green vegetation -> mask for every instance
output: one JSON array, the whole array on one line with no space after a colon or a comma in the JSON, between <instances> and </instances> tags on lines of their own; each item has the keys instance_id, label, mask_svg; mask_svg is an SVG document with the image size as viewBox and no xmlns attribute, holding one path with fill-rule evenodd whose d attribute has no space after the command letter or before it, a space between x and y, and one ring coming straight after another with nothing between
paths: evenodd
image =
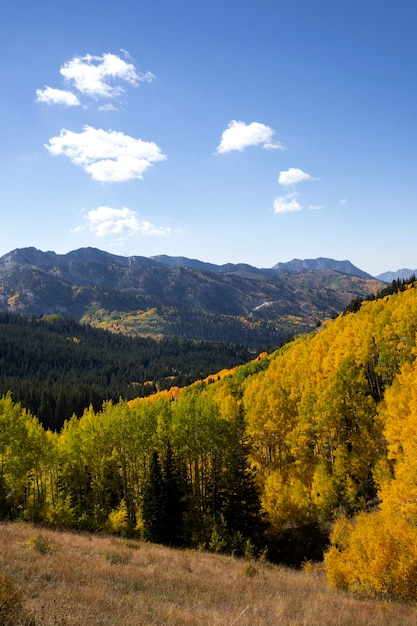
<instances>
[{"instance_id":1,"label":"green vegetation","mask_svg":"<svg viewBox=\"0 0 417 626\"><path fill-rule=\"evenodd\" d=\"M366 595L414 602L417 591L416 559L417 409L417 288L411 284L383 298L363 303L357 312L344 314L270 355L264 355L246 365L181 389L175 387L143 398L104 404L99 411L89 406L80 418L73 416L58 433L48 431L7 394L0 402L0 513L3 518L28 520L43 524L90 531L108 531L119 535L249 557L267 553L268 559L299 566L306 560L321 560L330 534L331 546L324 556L330 584Z\"/></svg>"},{"instance_id":2,"label":"green vegetation","mask_svg":"<svg viewBox=\"0 0 417 626\"><path fill-rule=\"evenodd\" d=\"M224 368L228 368L248 361L250 357L246 348L241 345L202 341L167 339L158 341L148 338L132 338L100 330L57 315L49 315L40 319L34 318L27 320L16 314L0 313L0 396L12 390L13 398L38 417L45 427L60 430L65 420L75 414L81 416L85 408L91 404L95 410L100 410L104 401L124 399L150 395L156 391L176 386L184 386Z\"/></svg>"},{"instance_id":3,"label":"green vegetation","mask_svg":"<svg viewBox=\"0 0 417 626\"><path fill-rule=\"evenodd\" d=\"M94 327L112 331L133 337L139 336L160 339L164 337L179 338L183 340L192 337L201 341L216 341L233 342L247 346L256 351L278 347L290 339L294 334L311 330L315 324L310 320L288 314L274 316L273 320L268 318L265 313L259 312L248 317L221 314L217 312L200 309L191 310L174 306L163 306L153 307L143 311L107 310L91 305L80 320Z\"/></svg>"},{"instance_id":4,"label":"green vegetation","mask_svg":"<svg viewBox=\"0 0 417 626\"><path fill-rule=\"evenodd\" d=\"M30 537L26 545L30 548L42 554L46 554L51 551L51 547L48 539L42 534L37 534L37 535Z\"/></svg>"}]
</instances>

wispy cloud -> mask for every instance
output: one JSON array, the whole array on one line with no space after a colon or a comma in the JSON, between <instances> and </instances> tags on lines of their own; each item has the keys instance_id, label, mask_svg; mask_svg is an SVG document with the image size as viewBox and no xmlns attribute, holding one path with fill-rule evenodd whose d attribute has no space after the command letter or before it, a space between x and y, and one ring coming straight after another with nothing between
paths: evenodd
<instances>
[{"instance_id":1,"label":"wispy cloud","mask_svg":"<svg viewBox=\"0 0 417 626\"><path fill-rule=\"evenodd\" d=\"M117 108L113 105L115 104L108 103L107 104L101 105L99 106L98 110L101 111L115 111L116 109Z\"/></svg>"},{"instance_id":2,"label":"wispy cloud","mask_svg":"<svg viewBox=\"0 0 417 626\"><path fill-rule=\"evenodd\" d=\"M56 104L60 104L66 106L79 106L81 103L77 96L70 91L52 88L46 85L44 89L37 89L36 92L37 97L35 101L40 103L44 103L50 105Z\"/></svg>"},{"instance_id":3,"label":"wispy cloud","mask_svg":"<svg viewBox=\"0 0 417 626\"><path fill-rule=\"evenodd\" d=\"M279 174L278 180L279 184L286 186L295 185L301 182L313 180L312 176L298 168L289 168L288 170L282 171Z\"/></svg>"},{"instance_id":4,"label":"wispy cloud","mask_svg":"<svg viewBox=\"0 0 417 626\"><path fill-rule=\"evenodd\" d=\"M254 122L247 124L241 121L232 120L229 124L227 128L222 134L221 141L216 150L219 153L226 153L234 150L241 151L248 147L260 145L266 149L285 149L281 143L273 141L274 130L268 126L258 122Z\"/></svg>"},{"instance_id":5,"label":"wispy cloud","mask_svg":"<svg viewBox=\"0 0 417 626\"><path fill-rule=\"evenodd\" d=\"M143 221L139 220L136 212L128 208L124 207L120 209L106 206L101 206L88 212L85 216L89 229L94 233L96 237L115 236L122 237L130 237L136 235L159 236L165 236L171 234L171 229L156 226L148 221ZM76 231L82 229L77 227Z\"/></svg>"},{"instance_id":6,"label":"wispy cloud","mask_svg":"<svg viewBox=\"0 0 417 626\"><path fill-rule=\"evenodd\" d=\"M284 196L280 196L274 199L274 214L280 214L290 212L297 212L302 210L302 207L296 199L297 195L295 192Z\"/></svg>"},{"instance_id":7,"label":"wispy cloud","mask_svg":"<svg viewBox=\"0 0 417 626\"><path fill-rule=\"evenodd\" d=\"M155 77L151 72L139 73L136 69L134 64L117 55L110 53L106 53L101 56L95 56L88 54L84 56L77 56L64 64L59 71L66 84L70 86L70 90L66 89L57 89L47 86L36 91L37 97L35 102L51 104L64 104L70 106L80 105L82 103L72 90L76 90L81 96L97 99L114 99L125 93L125 84L136 87L143 82L151 82ZM127 58L127 53L123 51Z\"/></svg>"},{"instance_id":8,"label":"wispy cloud","mask_svg":"<svg viewBox=\"0 0 417 626\"><path fill-rule=\"evenodd\" d=\"M72 163L82 167L95 180L102 182L121 182L137 178L143 178L143 173L154 163L167 159L156 143L134 138L121 132L111 130L107 131L86 125L81 133L76 133L66 129L61 130L60 136L50 138L49 143L44 145L51 155L63 155L68 157Z\"/></svg>"}]
</instances>

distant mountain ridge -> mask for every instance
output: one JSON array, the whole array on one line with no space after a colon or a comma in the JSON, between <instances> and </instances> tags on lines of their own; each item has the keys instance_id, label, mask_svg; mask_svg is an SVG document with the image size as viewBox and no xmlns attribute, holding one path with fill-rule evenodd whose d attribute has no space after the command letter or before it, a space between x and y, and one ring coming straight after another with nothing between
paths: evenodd
<instances>
[{"instance_id":1,"label":"distant mountain ridge","mask_svg":"<svg viewBox=\"0 0 417 626\"><path fill-rule=\"evenodd\" d=\"M271 268L260 268L244 263L235 264L231 263L220 265L180 256L159 255L150 257L136 256L127 257L113 254L91 247L83 248L63 254L58 254L52 251L43 252L33 247L14 249L0 258L0 265L6 265L12 263L24 264L42 267L48 269L56 265L70 267L74 263L86 262L93 263L109 263L114 262L119 265L126 267L139 263L152 265L154 261L172 268L183 267L217 273L233 273L243 271L261 273L288 273L303 272L313 270L332 270L355 276L370 278L375 278L346 260L341 261L322 257L314 259L296 259L286 262L279 262ZM412 270L404 269L397 272L387 272L379 276L405 273L406 278L408 272L412 273Z\"/></svg>"},{"instance_id":2,"label":"distant mountain ridge","mask_svg":"<svg viewBox=\"0 0 417 626\"><path fill-rule=\"evenodd\" d=\"M300 272L312 270L332 270L354 276L359 276L365 278L373 278L371 275L356 267L349 260L339 261L321 257L316 259L309 259L303 260L297 259L284 263L277 263L273 268L273 269L282 273L295 272Z\"/></svg>"},{"instance_id":3,"label":"distant mountain ridge","mask_svg":"<svg viewBox=\"0 0 417 626\"><path fill-rule=\"evenodd\" d=\"M317 322L340 312L352 299L376 292L384 285L347 261L336 261L329 259L295 260L266 269L259 269L247 264L233 264L217 265L180 257L159 256L150 258L139 256L124 257L92 248L84 248L64 254L45 252L30 247L11 251L0 258L0 310L18 312L25 316L59 314L119 332L135 334L229 341L255 346L277 345L296 333L312 329Z\"/></svg>"},{"instance_id":4,"label":"distant mountain ridge","mask_svg":"<svg viewBox=\"0 0 417 626\"><path fill-rule=\"evenodd\" d=\"M388 271L378 275L376 278L385 282L391 283L394 280L408 280L413 274L417 276L417 269L413 270L407 268L403 268L396 271Z\"/></svg>"},{"instance_id":5,"label":"distant mountain ridge","mask_svg":"<svg viewBox=\"0 0 417 626\"><path fill-rule=\"evenodd\" d=\"M339 261L327 258L307 259L306 260L294 259L288 262L279 262L271 268L265 268L261 269L244 263L234 264L230 263L222 265L217 265L183 257L172 257L165 255L149 257L171 267L188 267L194 269L198 269L220 273L235 272L278 273L282 274L287 273L303 272L313 270L331 270L341 272L345 274L367 278L373 278L372 276L355 266L349 260Z\"/></svg>"}]
</instances>

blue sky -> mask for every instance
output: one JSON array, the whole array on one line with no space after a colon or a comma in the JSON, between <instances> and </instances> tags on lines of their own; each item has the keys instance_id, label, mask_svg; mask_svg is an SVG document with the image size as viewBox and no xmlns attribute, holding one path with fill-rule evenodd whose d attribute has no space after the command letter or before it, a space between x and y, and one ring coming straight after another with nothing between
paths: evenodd
<instances>
[{"instance_id":1,"label":"blue sky","mask_svg":"<svg viewBox=\"0 0 417 626\"><path fill-rule=\"evenodd\" d=\"M372 274L417 265L417 82L417 3L413 0L294 0L186 1L96 0L64 2L16 0L3 6L0 24L1 136L1 223L0 254L26 246L63 253L88 245L126 256L168 254L217 263L244 262L263 268L295 258L327 257L348 260Z\"/></svg>"}]
</instances>

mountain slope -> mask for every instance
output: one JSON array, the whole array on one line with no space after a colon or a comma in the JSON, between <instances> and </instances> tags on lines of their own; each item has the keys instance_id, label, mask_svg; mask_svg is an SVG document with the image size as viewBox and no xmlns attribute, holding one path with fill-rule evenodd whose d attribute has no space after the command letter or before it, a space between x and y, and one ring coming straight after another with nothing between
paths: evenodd
<instances>
[{"instance_id":1,"label":"mountain slope","mask_svg":"<svg viewBox=\"0 0 417 626\"><path fill-rule=\"evenodd\" d=\"M273 270L283 273L294 272L300 272L312 270L332 270L344 273L349 275L362 277L363 278L371 278L373 277L355 266L348 260L340 261L321 257L316 259L309 259L303 260L297 259L284 263L277 263L273 268Z\"/></svg>"},{"instance_id":2,"label":"mountain slope","mask_svg":"<svg viewBox=\"0 0 417 626\"><path fill-rule=\"evenodd\" d=\"M413 270L408 268L403 268L396 271L388 271L381 274L376 277L376 278L385 282L391 282L394 280L408 280L413 274L416 275L417 273L417 269Z\"/></svg>"},{"instance_id":3,"label":"mountain slope","mask_svg":"<svg viewBox=\"0 0 417 626\"><path fill-rule=\"evenodd\" d=\"M0 397L11 390L13 398L38 417L46 427L57 429L74 414L82 415L84 409L91 404L96 410L100 409L104 401L146 396L158 390L186 385L226 368L230 368L248 361L251 357L245 347L232 344L170 339L159 341L149 338L132 338L108 332L67 319L56 316L28 320L16 314L0 313Z\"/></svg>"},{"instance_id":4,"label":"mountain slope","mask_svg":"<svg viewBox=\"0 0 417 626\"><path fill-rule=\"evenodd\" d=\"M18 312L26 316L57 313L117 331L136 334L243 342L255 349L279 345L293 335L313 328L317 322L342 310L351 300L378 291L382 283L357 270L355 275L349 262L332 262L337 265L343 263L346 272L336 271L327 260L317 260L317 269L309 269L311 262L288 273L282 273L282 268L262 270L244 264L219 266L216 271L201 269L207 265L195 260L193 268L183 264L186 260L172 260L168 263L140 256L122 257L92 248L79 249L63 255L26 248L12 251L0 258L0 310Z\"/></svg>"}]
</instances>

